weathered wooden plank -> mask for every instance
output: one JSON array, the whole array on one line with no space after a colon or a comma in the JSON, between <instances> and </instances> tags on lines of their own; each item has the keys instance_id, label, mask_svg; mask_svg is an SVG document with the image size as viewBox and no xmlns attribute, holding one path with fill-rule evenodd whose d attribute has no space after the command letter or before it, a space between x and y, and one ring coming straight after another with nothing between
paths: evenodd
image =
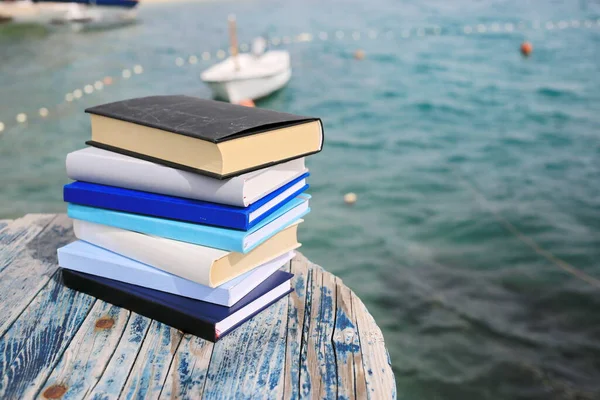
<instances>
[{"instance_id":1,"label":"weathered wooden plank","mask_svg":"<svg viewBox=\"0 0 600 400\"><path fill-rule=\"evenodd\" d=\"M305 358L301 359L301 363L306 364L306 368L302 367L300 379L302 396L309 396L313 398L328 399L337 397L337 378L335 354L332 342L332 338L336 306L335 279L330 273L324 271L320 268L314 267L312 273L311 291L312 295L309 315L307 302L306 316L310 315L310 324L307 338L303 337L303 346L307 349Z\"/></svg>"},{"instance_id":2,"label":"weathered wooden plank","mask_svg":"<svg viewBox=\"0 0 600 400\"><path fill-rule=\"evenodd\" d=\"M353 353L353 361L355 385L355 394L357 399L362 399L367 398L367 392L365 372L362 357L362 350L360 347L360 335L358 331L357 312L354 307L354 299L355 293L350 290L350 303L352 310L352 321L354 325L354 330L355 336L353 342L359 345L359 349Z\"/></svg>"},{"instance_id":3,"label":"weathered wooden plank","mask_svg":"<svg viewBox=\"0 0 600 400\"><path fill-rule=\"evenodd\" d=\"M57 273L37 296L0 340L0 398L33 398L43 384L88 313L94 301L92 297L71 290L63 286Z\"/></svg>"},{"instance_id":4,"label":"weathered wooden plank","mask_svg":"<svg viewBox=\"0 0 600 400\"><path fill-rule=\"evenodd\" d=\"M291 262L290 272L294 274L292 282L295 291L291 293L288 304L288 320L286 358L285 364L284 399L295 399L299 398L300 367L300 357L302 338L302 329L304 324L305 312L305 303L307 286L308 278L308 260L299 253Z\"/></svg>"},{"instance_id":5,"label":"weathered wooden plank","mask_svg":"<svg viewBox=\"0 0 600 400\"><path fill-rule=\"evenodd\" d=\"M33 215L0 227L0 306L0 362L0 397L28 398L36 395L46 397L106 399L119 398L233 398L396 398L395 382L381 332L361 301L339 280L299 254L292 262L290 270L296 275L292 282L296 292L266 310L215 345L188 334L181 340L181 333L165 325L100 301L92 307L95 299L62 287L56 274L56 248L72 240L71 223L64 214L58 217ZM104 321L96 328L96 320L103 316L114 319L112 327L101 332Z\"/></svg>"},{"instance_id":6,"label":"weathered wooden plank","mask_svg":"<svg viewBox=\"0 0 600 400\"><path fill-rule=\"evenodd\" d=\"M366 382L367 393L368 399L396 398L396 392L395 381L392 370L390 358L384 343L384 339L380 329L362 302L357 296L353 295L353 308L356 318Z\"/></svg>"},{"instance_id":7,"label":"weathered wooden plank","mask_svg":"<svg viewBox=\"0 0 600 400\"><path fill-rule=\"evenodd\" d=\"M114 399L118 398L124 387L129 375L129 372L139 354L152 320L138 314L131 312L123 334L107 366L96 385L87 395L87 399L92 399L96 400L105 399Z\"/></svg>"},{"instance_id":8,"label":"weathered wooden plank","mask_svg":"<svg viewBox=\"0 0 600 400\"><path fill-rule=\"evenodd\" d=\"M187 333L182 339L176 353L166 380L160 397L161 399L174 398L201 398L204 389L206 378L213 349L213 343Z\"/></svg>"},{"instance_id":9,"label":"weathered wooden plank","mask_svg":"<svg viewBox=\"0 0 600 400\"><path fill-rule=\"evenodd\" d=\"M364 373L359 377L363 379L359 385L360 389L356 389L355 369L354 362L357 357L362 369L360 345L352 308L352 295L351 290L342 283L341 279L336 278L337 292L336 300L337 306L335 324L333 336L333 343L336 356L338 391L337 395L338 399L347 399L364 398L366 395L366 390L364 378Z\"/></svg>"},{"instance_id":10,"label":"weathered wooden plank","mask_svg":"<svg viewBox=\"0 0 600 400\"><path fill-rule=\"evenodd\" d=\"M0 229L0 272L10 264L23 250L26 244L28 243L42 231L56 216L55 214L29 214L16 220Z\"/></svg>"},{"instance_id":11,"label":"weathered wooden plank","mask_svg":"<svg viewBox=\"0 0 600 400\"><path fill-rule=\"evenodd\" d=\"M128 320L130 312L126 310L101 301L97 301L63 355L40 392L43 397L50 398L49 393L64 392L62 399L82 399L95 386L112 356L121 338Z\"/></svg>"},{"instance_id":12,"label":"weathered wooden plank","mask_svg":"<svg viewBox=\"0 0 600 400\"><path fill-rule=\"evenodd\" d=\"M58 268L56 254L56 248L73 240L71 221L64 215L60 215L52 220L36 237L23 246L23 238L12 243L20 243L18 255L0 273L0 316L0 337L6 331L37 294L48 282L50 278ZM45 217L41 220L36 218L37 223L42 223L49 218ZM13 223L8 228L12 229ZM23 234L21 238L27 235Z\"/></svg>"},{"instance_id":13,"label":"weathered wooden plank","mask_svg":"<svg viewBox=\"0 0 600 400\"><path fill-rule=\"evenodd\" d=\"M120 395L124 398L138 398L143 399L158 398L162 389L174 355L182 338L181 332L162 323L153 320L147 333L144 339L142 347L132 367L128 378L124 388Z\"/></svg>"},{"instance_id":14,"label":"weathered wooden plank","mask_svg":"<svg viewBox=\"0 0 600 400\"><path fill-rule=\"evenodd\" d=\"M286 345L285 341L286 336L288 301L284 298L271 306L222 339L214 345L213 351L203 395L203 399L222 399L226 398L237 399L277 399L283 397L283 364L285 360Z\"/></svg>"}]
</instances>

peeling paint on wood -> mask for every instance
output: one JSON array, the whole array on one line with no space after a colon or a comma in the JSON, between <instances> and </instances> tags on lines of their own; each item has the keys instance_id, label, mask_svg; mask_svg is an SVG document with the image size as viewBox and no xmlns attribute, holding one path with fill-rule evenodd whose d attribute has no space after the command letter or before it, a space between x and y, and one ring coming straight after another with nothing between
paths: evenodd
<instances>
[{"instance_id":1,"label":"peeling paint on wood","mask_svg":"<svg viewBox=\"0 0 600 400\"><path fill-rule=\"evenodd\" d=\"M301 398L379 399L396 398L396 390L389 357L379 328L358 297L338 279L299 254L286 268L295 274L292 283L295 290L289 297L276 303L215 344L177 330L139 315L66 288L61 284L56 262L56 248L73 240L71 224L65 215L29 215L13 221L0 221L0 316L0 398L40 398L44 399L191 398L223 399L230 398L296 399Z\"/></svg>"}]
</instances>

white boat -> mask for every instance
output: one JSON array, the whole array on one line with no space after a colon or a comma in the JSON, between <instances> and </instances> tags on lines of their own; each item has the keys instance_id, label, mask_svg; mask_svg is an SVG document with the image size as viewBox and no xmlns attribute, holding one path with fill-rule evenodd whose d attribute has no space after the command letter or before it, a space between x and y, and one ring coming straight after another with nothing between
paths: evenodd
<instances>
[{"instance_id":1,"label":"white boat","mask_svg":"<svg viewBox=\"0 0 600 400\"><path fill-rule=\"evenodd\" d=\"M285 86L291 77L290 57L288 51L268 51L258 56L248 53L243 53L236 56L239 68L236 68L234 57L230 57L222 62L213 66L201 74L201 78L211 89L216 98L235 103L248 99L255 100L267 96Z\"/></svg>"},{"instance_id":2,"label":"white boat","mask_svg":"<svg viewBox=\"0 0 600 400\"><path fill-rule=\"evenodd\" d=\"M12 22L21 23L58 24L75 23L119 22L135 19L135 8L138 3L137 0L36 0L21 0L12 2L0 2L0 14L10 18Z\"/></svg>"},{"instance_id":3,"label":"white boat","mask_svg":"<svg viewBox=\"0 0 600 400\"><path fill-rule=\"evenodd\" d=\"M239 104L242 100L255 100L269 95L285 86L291 78L291 69L290 56L287 51L266 51L266 40L259 38L254 41L251 53L237 54L237 41L235 29L235 20L230 16L231 56L223 61L209 68L201 74L201 80L210 87L215 98Z\"/></svg>"}]
</instances>

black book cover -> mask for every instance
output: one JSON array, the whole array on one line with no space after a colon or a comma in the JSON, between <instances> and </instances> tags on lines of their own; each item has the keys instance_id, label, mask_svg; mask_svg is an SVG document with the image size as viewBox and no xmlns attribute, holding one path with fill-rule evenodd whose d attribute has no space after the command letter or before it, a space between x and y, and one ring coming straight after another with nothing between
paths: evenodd
<instances>
[{"instance_id":1,"label":"black book cover","mask_svg":"<svg viewBox=\"0 0 600 400\"><path fill-rule=\"evenodd\" d=\"M216 324L232 314L247 306L283 283L291 279L293 274L278 270L231 307L223 306L155 290L106 278L61 268L62 280L67 287L91 295L109 303L122 307L171 326L184 332L193 334L207 340L214 342L218 340L291 292L293 288L267 304L233 326L225 332L216 332Z\"/></svg>"},{"instance_id":2,"label":"black book cover","mask_svg":"<svg viewBox=\"0 0 600 400\"><path fill-rule=\"evenodd\" d=\"M85 112L125 121L216 143L258 133L313 121L321 121L317 118L307 117L264 109L240 106L222 102L181 95L170 95L168 96L154 96L132 99L110 103L88 108Z\"/></svg>"}]
</instances>

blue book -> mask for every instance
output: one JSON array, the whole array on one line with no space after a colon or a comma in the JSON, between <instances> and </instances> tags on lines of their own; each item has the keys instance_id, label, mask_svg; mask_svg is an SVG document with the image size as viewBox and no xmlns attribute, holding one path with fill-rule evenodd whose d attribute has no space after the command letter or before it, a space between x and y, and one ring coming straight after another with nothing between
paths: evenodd
<instances>
[{"instance_id":1,"label":"blue book","mask_svg":"<svg viewBox=\"0 0 600 400\"><path fill-rule=\"evenodd\" d=\"M306 194L302 194L287 202L270 215L248 231L243 231L147 216L73 204L69 204L67 208L68 216L72 218L156 236L234 252L247 253L274 235L292 224L310 211L308 204L310 196Z\"/></svg>"},{"instance_id":2,"label":"blue book","mask_svg":"<svg viewBox=\"0 0 600 400\"><path fill-rule=\"evenodd\" d=\"M171 326L184 332L193 334L207 340L215 342L266 308L292 291L291 282L292 274L278 270L264 281L232 307L226 307L150 289L113 280L66 269L61 269L62 279L65 285L72 289L86 293L107 302L127 309Z\"/></svg>"},{"instance_id":3,"label":"blue book","mask_svg":"<svg viewBox=\"0 0 600 400\"><path fill-rule=\"evenodd\" d=\"M291 251L249 271L217 287L211 287L200 284L136 261L83 241L79 240L57 249L59 267L128 283L211 303L231 307L267 278L292 259L295 253Z\"/></svg>"},{"instance_id":4,"label":"blue book","mask_svg":"<svg viewBox=\"0 0 600 400\"><path fill-rule=\"evenodd\" d=\"M82 205L140 214L201 224L211 225L247 231L255 226L289 201L307 189L306 179L309 174L307 173L290 182L247 207L244 208L158 194L78 181L64 186L64 201Z\"/></svg>"}]
</instances>

